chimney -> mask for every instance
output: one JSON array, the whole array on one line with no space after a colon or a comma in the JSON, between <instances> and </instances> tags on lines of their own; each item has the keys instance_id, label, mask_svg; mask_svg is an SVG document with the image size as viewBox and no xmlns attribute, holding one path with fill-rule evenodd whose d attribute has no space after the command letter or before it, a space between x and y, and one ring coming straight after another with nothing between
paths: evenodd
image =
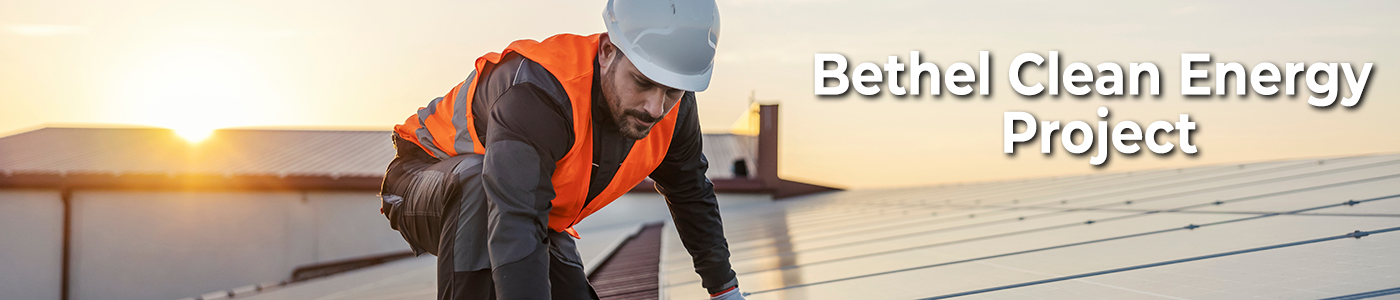
<instances>
[{"instance_id":1,"label":"chimney","mask_svg":"<svg viewBox=\"0 0 1400 300\"><path fill-rule=\"evenodd\" d=\"M769 190L776 190L781 182L777 172L778 164L778 113L779 109L778 105L761 105L759 110L760 120L760 129L758 137L757 158L756 156L757 164L756 171L758 180L761 181L763 188Z\"/></svg>"},{"instance_id":2,"label":"chimney","mask_svg":"<svg viewBox=\"0 0 1400 300\"><path fill-rule=\"evenodd\" d=\"M842 189L781 179L778 174L778 163L779 144L778 140L779 105L761 105L759 110L760 120L760 131L758 136L757 163L757 180L762 184L762 189L770 192L775 200L821 192L840 190Z\"/></svg>"}]
</instances>

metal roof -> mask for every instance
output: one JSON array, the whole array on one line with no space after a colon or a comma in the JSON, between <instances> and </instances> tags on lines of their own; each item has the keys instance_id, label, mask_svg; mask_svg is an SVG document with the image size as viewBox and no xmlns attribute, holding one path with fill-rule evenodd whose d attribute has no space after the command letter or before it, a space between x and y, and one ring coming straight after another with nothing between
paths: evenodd
<instances>
[{"instance_id":1,"label":"metal roof","mask_svg":"<svg viewBox=\"0 0 1400 300\"><path fill-rule=\"evenodd\" d=\"M381 176L394 154L389 131L269 130L228 129L215 131L205 140L192 143L176 135L173 130L156 128L44 128L0 138L0 186L16 187L141 188L200 188L341 189L374 190L378 188ZM704 134L704 152L713 164L706 175L717 180L717 190L755 192L749 179L727 180L735 177L734 160L745 160L750 176L756 173L756 137L730 134ZM638 191L653 191L650 184L641 184Z\"/></svg>"},{"instance_id":2,"label":"metal roof","mask_svg":"<svg viewBox=\"0 0 1400 300\"><path fill-rule=\"evenodd\" d=\"M186 175L201 174L227 176L260 175L285 176L380 176L394 154L388 131L237 130L217 130L203 142L191 143L177 136L173 130L154 128L45 128L0 138L0 172L7 174L131 174Z\"/></svg>"},{"instance_id":3,"label":"metal roof","mask_svg":"<svg viewBox=\"0 0 1400 300\"><path fill-rule=\"evenodd\" d=\"M590 283L601 300L656 299L660 298L659 279L659 265L660 261L662 222L646 225L638 232L617 247L588 277Z\"/></svg>"},{"instance_id":4,"label":"metal roof","mask_svg":"<svg viewBox=\"0 0 1400 300\"><path fill-rule=\"evenodd\" d=\"M747 168L747 173L751 178L757 174L757 153L758 137L749 135L725 134L704 134L702 138L703 152L710 164L710 168L706 171L706 176L710 178L736 178L734 166L736 161L743 160Z\"/></svg>"},{"instance_id":5,"label":"metal roof","mask_svg":"<svg viewBox=\"0 0 1400 300\"><path fill-rule=\"evenodd\" d=\"M269 175L382 176L384 169L394 154L389 131L254 130L217 130L206 140L194 144L177 136L173 130L157 128L45 128L0 138L0 172L7 174L62 173L69 174L158 174ZM750 174L755 174L756 137L730 134L704 134L704 152L714 166L707 173L708 177L721 178L735 177L731 166L736 159L748 160Z\"/></svg>"}]
</instances>

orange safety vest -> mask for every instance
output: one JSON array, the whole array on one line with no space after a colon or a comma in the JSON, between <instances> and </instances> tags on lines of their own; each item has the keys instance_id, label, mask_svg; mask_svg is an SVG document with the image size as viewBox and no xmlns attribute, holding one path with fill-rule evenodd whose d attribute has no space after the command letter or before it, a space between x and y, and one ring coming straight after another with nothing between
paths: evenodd
<instances>
[{"instance_id":1,"label":"orange safety vest","mask_svg":"<svg viewBox=\"0 0 1400 300\"><path fill-rule=\"evenodd\" d=\"M574 141L568 153L557 163L551 179L555 193L549 217L549 228L578 237L572 226L613 201L644 180L661 162L668 150L674 130L678 110L672 107L665 117L656 123L646 138L636 141L615 175L604 190L584 207L588 193L593 161L592 83L594 70L593 64L597 51L600 34L586 36L559 34L548 38L541 42L530 40L515 41L499 53L491 52L475 60L476 75L452 90L442 99L456 99L461 88L466 86L465 119L454 115L454 101L438 101L428 116L411 115L403 124L394 127L401 138L412 141L425 149L433 147L450 156L462 154L456 152L459 133L469 134L472 153L487 154L474 126L475 115L471 112L472 98L479 79L485 77L506 54L517 53L541 65L561 83L572 107ZM431 136L429 145L424 144L418 133L424 127Z\"/></svg>"}]
</instances>

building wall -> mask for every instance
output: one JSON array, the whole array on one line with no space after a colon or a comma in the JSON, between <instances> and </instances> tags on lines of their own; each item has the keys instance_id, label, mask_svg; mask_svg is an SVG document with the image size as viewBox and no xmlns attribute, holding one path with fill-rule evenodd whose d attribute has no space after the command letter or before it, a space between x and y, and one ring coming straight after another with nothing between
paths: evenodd
<instances>
[{"instance_id":1,"label":"building wall","mask_svg":"<svg viewBox=\"0 0 1400 300\"><path fill-rule=\"evenodd\" d=\"M62 205L59 190L0 190L0 271L0 298L9 299L56 299L60 297L62 221Z\"/></svg>"},{"instance_id":2,"label":"building wall","mask_svg":"<svg viewBox=\"0 0 1400 300\"><path fill-rule=\"evenodd\" d=\"M317 232L316 261L326 261L365 256L369 254L408 250L407 244L396 230L391 229L386 218L379 213L380 200L375 193L357 192L313 192L308 194L309 203L314 206L318 220Z\"/></svg>"},{"instance_id":3,"label":"building wall","mask_svg":"<svg viewBox=\"0 0 1400 300\"><path fill-rule=\"evenodd\" d=\"M249 191L203 192L74 190L71 299L177 299L246 285L286 279L296 266L408 249L406 245L378 211L379 199L372 192L253 192ZM58 299L61 285L62 205L58 190L0 190L0 271L0 299ZM627 194L579 225L579 229L627 226L670 218L664 200L659 194ZM772 201L767 195L720 194L719 199L725 208Z\"/></svg>"},{"instance_id":4,"label":"building wall","mask_svg":"<svg viewBox=\"0 0 1400 300\"><path fill-rule=\"evenodd\" d=\"M378 212L378 197L367 192L210 192L111 191L76 190L74 194L70 299L176 299L245 285L286 279L295 267L307 264L403 250L408 247ZM0 271L0 295L7 299L58 299L61 281L62 207L59 191L30 191L0 190Z\"/></svg>"}]
</instances>

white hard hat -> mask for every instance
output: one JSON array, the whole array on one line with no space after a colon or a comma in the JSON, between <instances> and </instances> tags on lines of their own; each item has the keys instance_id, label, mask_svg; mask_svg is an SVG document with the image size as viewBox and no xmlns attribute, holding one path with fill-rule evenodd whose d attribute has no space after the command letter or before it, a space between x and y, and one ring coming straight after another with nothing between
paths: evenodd
<instances>
[{"instance_id":1,"label":"white hard hat","mask_svg":"<svg viewBox=\"0 0 1400 300\"><path fill-rule=\"evenodd\" d=\"M720 27L719 17L715 0L609 0L603 16L611 42L621 50L643 75L660 84L687 91L704 91L709 85Z\"/></svg>"}]
</instances>

